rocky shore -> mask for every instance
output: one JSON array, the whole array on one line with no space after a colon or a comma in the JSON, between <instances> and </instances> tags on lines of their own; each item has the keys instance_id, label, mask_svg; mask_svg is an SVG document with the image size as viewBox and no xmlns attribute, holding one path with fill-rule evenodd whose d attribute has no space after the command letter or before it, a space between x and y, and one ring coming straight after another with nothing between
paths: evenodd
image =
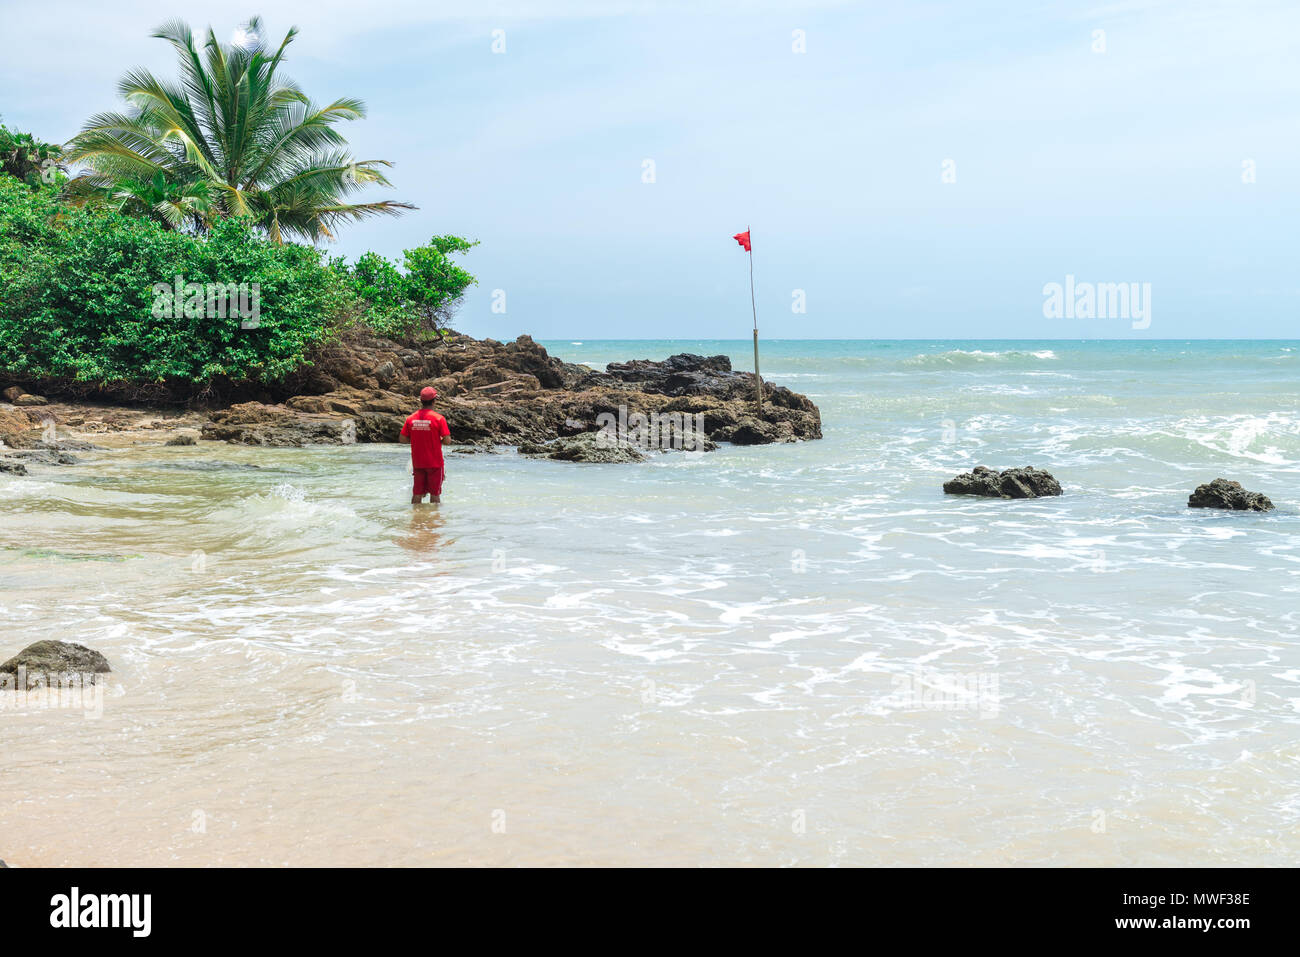
<instances>
[{"instance_id":1,"label":"rocky shore","mask_svg":"<svg viewBox=\"0 0 1300 957\"><path fill-rule=\"evenodd\" d=\"M697 424L703 434L694 447L709 451L719 443L764 444L821 438L820 411L807 397L780 386L764 383L762 417L756 416L754 375L732 370L727 356L674 355L663 361L639 360L610 364L604 371L555 359L527 335L506 343L452 333L426 343L400 342L357 331L318 351L313 361L276 388L256 389L229 384L195 396L185 403L161 400L123 402L127 391L106 386L89 393L83 384L15 382L4 391L8 403L0 406L0 470L23 474L26 463L75 464L75 453L117 433L162 433L168 444L190 444L197 438L244 445L281 447L358 442L396 442L404 419L417 405L414 395L426 384L439 390L437 409L448 418L454 444L466 451L500 445L518 446L524 454L567 461L633 462L642 457L621 433L613 443L595 440L613 422L657 421ZM226 401L212 399L224 392Z\"/></svg>"}]
</instances>

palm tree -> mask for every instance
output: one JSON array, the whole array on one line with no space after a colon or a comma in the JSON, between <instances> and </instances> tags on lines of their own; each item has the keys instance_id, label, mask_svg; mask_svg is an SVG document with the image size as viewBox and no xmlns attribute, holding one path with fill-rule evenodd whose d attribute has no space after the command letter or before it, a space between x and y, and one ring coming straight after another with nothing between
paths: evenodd
<instances>
[{"instance_id":1,"label":"palm tree","mask_svg":"<svg viewBox=\"0 0 1300 957\"><path fill-rule=\"evenodd\" d=\"M201 56L189 26L178 20L167 22L152 35L171 43L179 55L180 83L162 81L146 70L129 71L118 84L129 111L94 115L69 145L67 161L84 163L89 169L68 184L66 194L71 201L105 203L157 219L170 228L206 229L213 219L232 216L249 217L278 244L286 237L332 239L339 224L376 215L396 215L415 206L395 201L348 203L346 197L369 184L391 185L380 168L393 165L385 160L353 160L335 123L365 117L362 101L344 97L322 107L312 103L293 81L277 73L298 30L292 27L274 53L263 43L261 18L254 17L241 29L238 42L222 45L209 27Z\"/></svg>"},{"instance_id":2,"label":"palm tree","mask_svg":"<svg viewBox=\"0 0 1300 957\"><path fill-rule=\"evenodd\" d=\"M190 228L195 232L206 228L213 211L208 182L201 179L186 181L168 178L160 169L149 179L143 181L124 177L116 179L97 173L88 173L68 182L64 188L64 197L74 203L89 203L110 206L121 212L155 220L168 229Z\"/></svg>"}]
</instances>

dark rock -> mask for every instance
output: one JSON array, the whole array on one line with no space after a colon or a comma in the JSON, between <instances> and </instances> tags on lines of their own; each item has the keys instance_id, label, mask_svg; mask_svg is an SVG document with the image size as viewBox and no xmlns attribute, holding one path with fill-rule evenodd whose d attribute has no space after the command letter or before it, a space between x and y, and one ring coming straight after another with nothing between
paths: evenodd
<instances>
[{"instance_id":1,"label":"dark rock","mask_svg":"<svg viewBox=\"0 0 1300 957\"><path fill-rule=\"evenodd\" d=\"M0 457L0 473L4 473L22 476L28 475L28 471L24 463L14 458Z\"/></svg>"},{"instance_id":2,"label":"dark rock","mask_svg":"<svg viewBox=\"0 0 1300 957\"><path fill-rule=\"evenodd\" d=\"M768 444L778 442L793 442L797 440L790 422L759 420L750 415L741 417L733 424L720 426L710 433L710 438L720 441L727 441L737 445L749 445Z\"/></svg>"},{"instance_id":3,"label":"dark rock","mask_svg":"<svg viewBox=\"0 0 1300 957\"><path fill-rule=\"evenodd\" d=\"M87 440L72 438L63 438L55 441L40 441L33 444L32 448L40 450L55 451L93 451L98 450L102 448Z\"/></svg>"},{"instance_id":4,"label":"dark rock","mask_svg":"<svg viewBox=\"0 0 1300 957\"><path fill-rule=\"evenodd\" d=\"M194 461L186 460L169 461L150 463L153 467L171 470L206 472L237 470L261 470L262 466L251 463L229 462L205 460Z\"/></svg>"},{"instance_id":5,"label":"dark rock","mask_svg":"<svg viewBox=\"0 0 1300 957\"><path fill-rule=\"evenodd\" d=\"M943 484L944 493L1015 499L1062 495L1062 487L1050 473L1030 467L1008 469L1000 472L979 465L970 472L961 474Z\"/></svg>"},{"instance_id":6,"label":"dark rock","mask_svg":"<svg viewBox=\"0 0 1300 957\"><path fill-rule=\"evenodd\" d=\"M170 438L163 444L166 446L192 446L196 445L196 439L191 434L181 433Z\"/></svg>"},{"instance_id":7,"label":"dark rock","mask_svg":"<svg viewBox=\"0 0 1300 957\"><path fill-rule=\"evenodd\" d=\"M17 386L12 386L3 390L2 394L5 400L12 403L16 401L19 397L25 394L25 390Z\"/></svg>"},{"instance_id":8,"label":"dark rock","mask_svg":"<svg viewBox=\"0 0 1300 957\"><path fill-rule=\"evenodd\" d=\"M604 373L590 373L586 379L593 384L602 384L609 379L635 386L638 391L672 396L695 395L715 395L726 398L747 387L751 396L754 392L753 375L733 371L728 357L722 354L708 357L685 353L673 355L663 361L641 360L608 364Z\"/></svg>"},{"instance_id":9,"label":"dark rock","mask_svg":"<svg viewBox=\"0 0 1300 957\"><path fill-rule=\"evenodd\" d=\"M52 446L20 449L11 451L7 454L11 460L20 459L30 462L45 465L76 465L80 460L67 452ZM41 442L42 446L48 445Z\"/></svg>"},{"instance_id":10,"label":"dark rock","mask_svg":"<svg viewBox=\"0 0 1300 957\"><path fill-rule=\"evenodd\" d=\"M25 675L27 689L44 685L48 687L57 684L61 676L72 674L84 675L111 672L110 664L103 655L80 644L51 640L43 640L30 645L0 665L0 674L18 675L20 667Z\"/></svg>"},{"instance_id":11,"label":"dark rock","mask_svg":"<svg viewBox=\"0 0 1300 957\"><path fill-rule=\"evenodd\" d=\"M563 461L606 464L641 462L647 457L634 445L601 430L568 437L558 438L548 442L522 442L517 451L525 456Z\"/></svg>"},{"instance_id":12,"label":"dark rock","mask_svg":"<svg viewBox=\"0 0 1300 957\"><path fill-rule=\"evenodd\" d=\"M1212 482L1198 486L1189 498L1187 506L1197 508L1215 508L1232 510L1267 511L1274 509L1274 505L1269 498L1260 493L1245 490L1240 483L1216 477Z\"/></svg>"}]
</instances>

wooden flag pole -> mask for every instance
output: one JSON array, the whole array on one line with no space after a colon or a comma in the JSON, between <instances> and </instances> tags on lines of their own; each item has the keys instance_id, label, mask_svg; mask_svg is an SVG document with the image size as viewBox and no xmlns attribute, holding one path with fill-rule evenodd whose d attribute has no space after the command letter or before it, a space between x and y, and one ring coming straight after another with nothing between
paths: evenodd
<instances>
[{"instance_id":1,"label":"wooden flag pole","mask_svg":"<svg viewBox=\"0 0 1300 957\"><path fill-rule=\"evenodd\" d=\"M753 337L755 377L756 383L756 416L761 420L763 415L762 400L763 385L760 372L759 363L758 331L756 313L756 302L754 290L752 244L752 227L747 227L749 238L749 255L751 294L751 303L753 315Z\"/></svg>"}]
</instances>

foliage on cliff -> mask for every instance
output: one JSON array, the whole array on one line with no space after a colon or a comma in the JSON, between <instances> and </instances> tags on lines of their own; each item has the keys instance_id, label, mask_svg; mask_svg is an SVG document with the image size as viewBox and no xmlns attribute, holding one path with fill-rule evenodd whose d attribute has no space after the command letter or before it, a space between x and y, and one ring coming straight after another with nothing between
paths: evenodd
<instances>
[{"instance_id":1,"label":"foliage on cliff","mask_svg":"<svg viewBox=\"0 0 1300 957\"><path fill-rule=\"evenodd\" d=\"M17 380L64 379L87 383L205 382L217 378L273 383L308 361L312 350L344 326L368 326L389 335L410 335L439 327L473 278L448 259L473 245L456 237L435 237L429 246L407 251L402 269L370 253L353 267L310 246L275 243L240 218L217 221L203 238L107 208L71 206L61 201L54 186L29 185L0 172L0 370Z\"/></svg>"}]
</instances>

